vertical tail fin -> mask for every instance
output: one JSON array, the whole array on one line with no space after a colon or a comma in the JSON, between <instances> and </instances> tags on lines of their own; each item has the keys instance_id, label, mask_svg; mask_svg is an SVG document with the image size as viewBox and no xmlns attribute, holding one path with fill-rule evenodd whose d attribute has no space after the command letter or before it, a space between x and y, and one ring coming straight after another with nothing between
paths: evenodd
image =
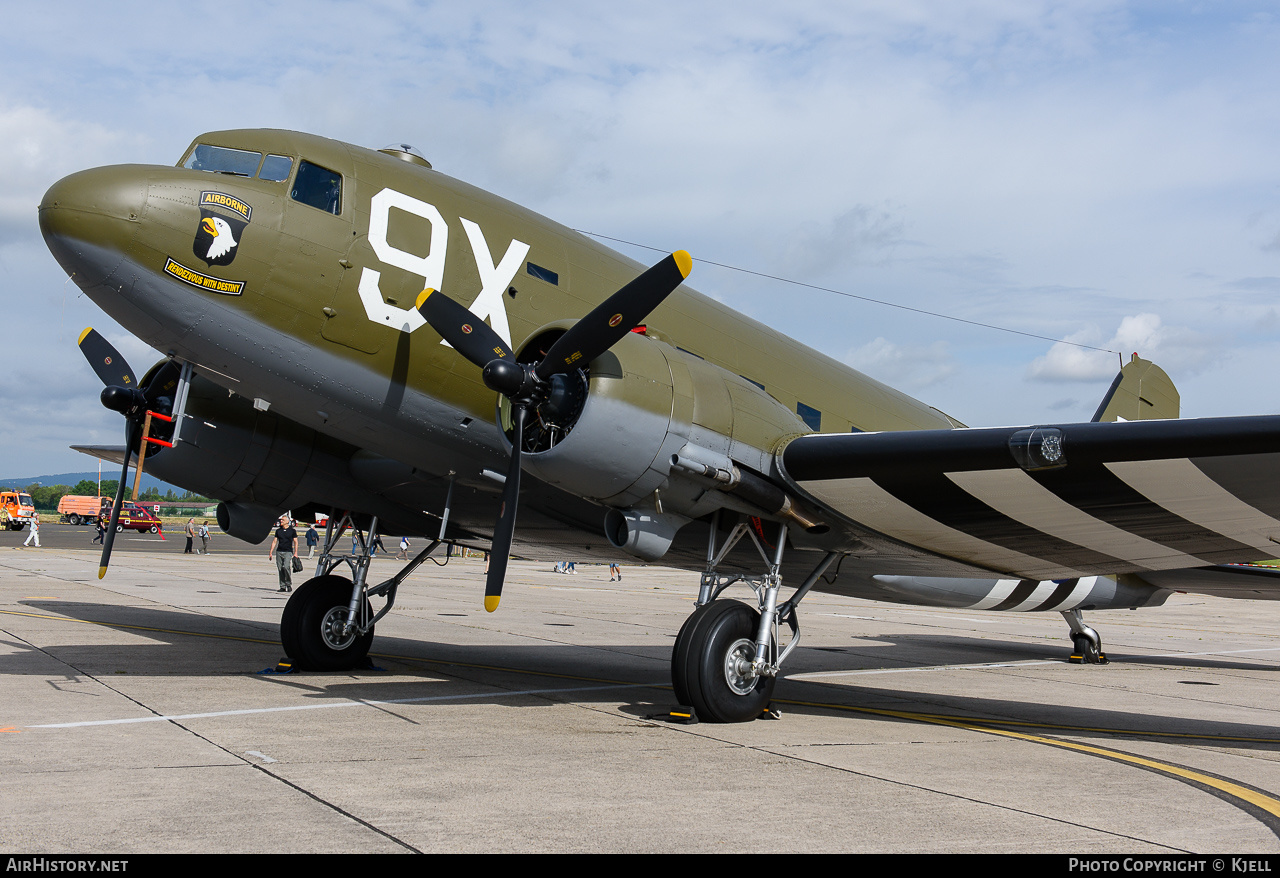
<instances>
[{"instance_id":1,"label":"vertical tail fin","mask_svg":"<svg viewBox=\"0 0 1280 878\"><path fill-rule=\"evenodd\" d=\"M1135 352L1130 362L1122 367L1092 419L1095 422L1129 421L1155 419L1175 419L1179 417L1180 407L1179 393L1164 370L1150 361L1139 358Z\"/></svg>"}]
</instances>

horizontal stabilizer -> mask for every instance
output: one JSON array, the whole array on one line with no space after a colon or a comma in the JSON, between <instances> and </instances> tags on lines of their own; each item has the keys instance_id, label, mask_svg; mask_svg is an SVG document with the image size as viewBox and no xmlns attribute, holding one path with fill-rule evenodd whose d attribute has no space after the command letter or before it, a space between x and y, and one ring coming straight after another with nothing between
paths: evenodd
<instances>
[{"instance_id":1,"label":"horizontal stabilizer","mask_svg":"<svg viewBox=\"0 0 1280 878\"><path fill-rule=\"evenodd\" d=\"M71 449L107 462L113 463L119 466L123 465L126 452L124 446L78 445L72 445ZM135 461L137 456L136 451L130 449L131 464Z\"/></svg>"}]
</instances>

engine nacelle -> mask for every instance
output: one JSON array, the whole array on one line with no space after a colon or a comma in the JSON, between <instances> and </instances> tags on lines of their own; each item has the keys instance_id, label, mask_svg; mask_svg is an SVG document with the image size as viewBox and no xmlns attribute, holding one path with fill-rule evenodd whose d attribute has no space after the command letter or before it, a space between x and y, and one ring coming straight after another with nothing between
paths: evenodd
<instances>
[{"instance_id":1,"label":"engine nacelle","mask_svg":"<svg viewBox=\"0 0 1280 878\"><path fill-rule=\"evenodd\" d=\"M524 455L525 468L539 478L570 492L615 506L631 506L661 486L668 476L671 455L687 442L691 422L678 403L667 355L675 349L634 334L625 337L591 364L587 396L571 431L552 448Z\"/></svg>"},{"instance_id":2,"label":"engine nacelle","mask_svg":"<svg viewBox=\"0 0 1280 878\"><path fill-rule=\"evenodd\" d=\"M758 387L725 370L653 338L631 333L591 363L585 401L566 435L543 450L525 452L524 467L536 477L578 495L623 509L639 505L665 485L672 473L672 464L689 443L767 472L771 450L765 445L784 435L809 432L799 418ZM678 517L692 510L667 506L665 511Z\"/></svg>"},{"instance_id":3,"label":"engine nacelle","mask_svg":"<svg viewBox=\"0 0 1280 878\"><path fill-rule=\"evenodd\" d=\"M272 522L283 512L313 503L367 512L409 532L424 532L432 523L421 513L391 501L352 476L351 468L358 455L353 447L269 411L258 411L248 399L233 396L197 374L191 383L179 442L161 454L147 455L147 470L159 478L224 502L218 507L218 521L225 533L256 544L270 536ZM359 460L368 470L369 461Z\"/></svg>"}]
</instances>

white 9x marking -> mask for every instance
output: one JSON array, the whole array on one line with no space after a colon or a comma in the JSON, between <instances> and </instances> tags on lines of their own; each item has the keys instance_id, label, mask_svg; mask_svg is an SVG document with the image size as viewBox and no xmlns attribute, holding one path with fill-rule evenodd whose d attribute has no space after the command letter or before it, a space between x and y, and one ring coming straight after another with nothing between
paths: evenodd
<instances>
[{"instance_id":1,"label":"white 9x marking","mask_svg":"<svg viewBox=\"0 0 1280 878\"><path fill-rule=\"evenodd\" d=\"M371 198L369 240L375 254L382 263L400 268L423 279L423 288L442 289L449 230L447 223L435 206L393 189L385 188ZM529 245L516 239L512 240L501 260L495 264L483 232L475 222L460 217L474 256L481 281L481 291L469 308L481 321L486 319L508 346L512 344L503 295L528 253ZM413 332L426 322L415 308L401 309L384 301L380 288L380 271L364 266L357 289L369 320L406 332ZM421 256L396 248L388 242L387 236L392 207L419 216L430 224L431 231L426 256Z\"/></svg>"}]
</instances>

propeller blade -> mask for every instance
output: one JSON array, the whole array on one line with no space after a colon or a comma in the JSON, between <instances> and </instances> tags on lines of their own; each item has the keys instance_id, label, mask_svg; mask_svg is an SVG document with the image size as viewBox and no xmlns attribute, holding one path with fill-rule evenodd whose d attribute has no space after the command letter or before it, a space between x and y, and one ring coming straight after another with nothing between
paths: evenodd
<instances>
[{"instance_id":1,"label":"propeller blade","mask_svg":"<svg viewBox=\"0 0 1280 878\"><path fill-rule=\"evenodd\" d=\"M545 381L553 375L586 365L611 347L638 325L686 279L692 268L692 259L686 251L680 250L661 260L616 292L576 323L554 343L534 370L538 378Z\"/></svg>"},{"instance_id":2,"label":"propeller blade","mask_svg":"<svg viewBox=\"0 0 1280 878\"><path fill-rule=\"evenodd\" d=\"M513 420L513 447L502 499L502 506L492 542L484 603L486 611L493 612L498 607L504 582L515 526L521 474L522 442L527 410L524 404L513 404L511 409Z\"/></svg>"},{"instance_id":3,"label":"propeller blade","mask_svg":"<svg viewBox=\"0 0 1280 878\"><path fill-rule=\"evenodd\" d=\"M104 540L98 575L99 580L106 576L124 496L128 485L128 474L130 460L134 446L141 440L141 427L134 420L130 419L126 431L125 459Z\"/></svg>"},{"instance_id":4,"label":"propeller blade","mask_svg":"<svg viewBox=\"0 0 1280 878\"><path fill-rule=\"evenodd\" d=\"M126 388L137 388L137 381L133 372L123 356L100 334L92 328L86 328L79 337L78 346L103 384L109 386L122 386Z\"/></svg>"},{"instance_id":5,"label":"propeller blade","mask_svg":"<svg viewBox=\"0 0 1280 878\"><path fill-rule=\"evenodd\" d=\"M514 355L506 343L490 326L479 319L468 309L439 291L427 288L417 297L416 308L429 325L462 355L475 365L482 368L495 359L514 359Z\"/></svg>"}]
</instances>

